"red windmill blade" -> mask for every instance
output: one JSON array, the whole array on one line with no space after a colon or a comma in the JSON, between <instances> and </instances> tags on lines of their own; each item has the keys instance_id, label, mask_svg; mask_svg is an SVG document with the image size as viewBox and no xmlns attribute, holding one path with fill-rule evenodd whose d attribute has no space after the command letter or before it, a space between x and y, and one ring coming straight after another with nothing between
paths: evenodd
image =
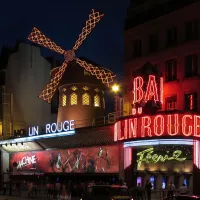
<instances>
[{"instance_id":1,"label":"red windmill blade","mask_svg":"<svg viewBox=\"0 0 200 200\"><path fill-rule=\"evenodd\" d=\"M93 75L94 75L99 79L105 84L108 85L112 82L115 75L110 71L93 65L81 60L80 59L75 57L75 52L80 46L86 38L88 34L90 34L92 30L101 19L104 15L99 12L95 12L93 8L92 10L88 20L86 20L86 24L78 38L72 50L64 50L49 38L44 35L40 30L34 27L28 38L31 41L45 47L58 53L63 54L65 59L63 64L51 79L50 81L42 91L39 96L41 98L49 103L51 102L53 96L66 69L69 62L74 60L82 67L83 67L89 72Z\"/></svg>"}]
</instances>

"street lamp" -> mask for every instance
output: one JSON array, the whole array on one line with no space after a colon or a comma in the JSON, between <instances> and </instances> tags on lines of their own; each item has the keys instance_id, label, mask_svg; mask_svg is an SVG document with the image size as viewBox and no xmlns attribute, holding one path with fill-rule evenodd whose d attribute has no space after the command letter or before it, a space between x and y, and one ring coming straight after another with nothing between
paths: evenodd
<instances>
[{"instance_id":1,"label":"street lamp","mask_svg":"<svg viewBox=\"0 0 200 200\"><path fill-rule=\"evenodd\" d=\"M112 86L112 91L115 93L119 92L119 85L115 84Z\"/></svg>"}]
</instances>

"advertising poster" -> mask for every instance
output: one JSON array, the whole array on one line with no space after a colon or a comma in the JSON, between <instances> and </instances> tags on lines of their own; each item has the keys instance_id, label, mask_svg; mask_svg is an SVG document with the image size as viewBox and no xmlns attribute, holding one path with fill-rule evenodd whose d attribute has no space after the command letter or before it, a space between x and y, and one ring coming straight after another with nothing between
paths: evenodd
<instances>
[{"instance_id":1,"label":"advertising poster","mask_svg":"<svg viewBox=\"0 0 200 200\"><path fill-rule=\"evenodd\" d=\"M13 167L13 163L15 163L17 171L22 173L25 172L30 172L55 173L119 173L118 146L104 146L102 147L80 148L73 149L41 151L23 152L16 153L10 154L10 166Z\"/></svg>"}]
</instances>

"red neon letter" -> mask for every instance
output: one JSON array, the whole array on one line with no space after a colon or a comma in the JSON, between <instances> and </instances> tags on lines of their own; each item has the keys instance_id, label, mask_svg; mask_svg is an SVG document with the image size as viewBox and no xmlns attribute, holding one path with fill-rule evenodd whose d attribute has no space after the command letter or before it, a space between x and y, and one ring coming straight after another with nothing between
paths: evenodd
<instances>
[{"instance_id":1,"label":"red neon letter","mask_svg":"<svg viewBox=\"0 0 200 200\"><path fill-rule=\"evenodd\" d=\"M163 103L163 78L161 76L160 81L160 102Z\"/></svg>"},{"instance_id":2,"label":"red neon letter","mask_svg":"<svg viewBox=\"0 0 200 200\"><path fill-rule=\"evenodd\" d=\"M200 116L194 115L194 136L196 137L200 137L199 130L198 129L200 126L198 122L198 121L200 118Z\"/></svg>"},{"instance_id":3,"label":"red neon letter","mask_svg":"<svg viewBox=\"0 0 200 200\"><path fill-rule=\"evenodd\" d=\"M172 126L172 122L172 115L168 115L167 118L168 116L167 125L167 131L170 136L174 136L178 134L178 125L179 127L178 120L178 114L176 114L175 113L174 118L175 119ZM173 134L172 132L172 127L173 125L174 127L173 133L174 132Z\"/></svg>"},{"instance_id":4,"label":"red neon letter","mask_svg":"<svg viewBox=\"0 0 200 200\"><path fill-rule=\"evenodd\" d=\"M162 136L164 132L164 117L161 115L157 115L154 119L154 132L156 136ZM161 125L158 125L158 120L160 117L160 123L159 124ZM159 130L158 128L159 126ZM158 133L159 132L161 133Z\"/></svg>"},{"instance_id":5,"label":"red neon letter","mask_svg":"<svg viewBox=\"0 0 200 200\"><path fill-rule=\"evenodd\" d=\"M127 139L128 135L128 120L126 120L128 119L124 120L124 139Z\"/></svg>"},{"instance_id":6,"label":"red neon letter","mask_svg":"<svg viewBox=\"0 0 200 200\"><path fill-rule=\"evenodd\" d=\"M192 130L193 132L192 127L192 126L186 123L186 119L189 118L191 121L192 119L192 115L184 115L182 119L182 132L184 136L191 136L192 134ZM186 132L186 127L188 127L187 130Z\"/></svg>"},{"instance_id":7,"label":"red neon letter","mask_svg":"<svg viewBox=\"0 0 200 200\"><path fill-rule=\"evenodd\" d=\"M141 133L141 137L145 137L145 129L147 129L147 134L150 138L151 136L152 138L151 129L149 126L151 125L151 118L149 117L142 117ZM147 120L147 124L146 122Z\"/></svg>"},{"instance_id":8,"label":"red neon letter","mask_svg":"<svg viewBox=\"0 0 200 200\"><path fill-rule=\"evenodd\" d=\"M139 76L134 79L134 83L132 84L134 84L134 88L133 92L134 94L134 98L133 103L135 103L141 101L143 98L143 88L142 90L143 84L144 82L142 77Z\"/></svg>"},{"instance_id":9,"label":"red neon letter","mask_svg":"<svg viewBox=\"0 0 200 200\"><path fill-rule=\"evenodd\" d=\"M158 98L157 86L155 78L155 76L151 75L149 75L149 78L147 87L145 96L145 100L147 101L150 100L154 95L154 100L156 101L160 100Z\"/></svg>"},{"instance_id":10,"label":"red neon letter","mask_svg":"<svg viewBox=\"0 0 200 200\"><path fill-rule=\"evenodd\" d=\"M133 118L135 119L129 119L129 138L136 138L137 136L137 118Z\"/></svg>"},{"instance_id":11,"label":"red neon letter","mask_svg":"<svg viewBox=\"0 0 200 200\"><path fill-rule=\"evenodd\" d=\"M118 137L120 129L119 123L121 122L116 122L114 126L114 141L117 141L118 139Z\"/></svg>"}]
</instances>

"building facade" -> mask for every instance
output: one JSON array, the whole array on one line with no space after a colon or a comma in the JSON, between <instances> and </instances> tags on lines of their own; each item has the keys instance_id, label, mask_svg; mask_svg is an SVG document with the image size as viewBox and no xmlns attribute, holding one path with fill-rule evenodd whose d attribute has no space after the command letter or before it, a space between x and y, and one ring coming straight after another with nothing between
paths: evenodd
<instances>
[{"instance_id":1,"label":"building facade","mask_svg":"<svg viewBox=\"0 0 200 200\"><path fill-rule=\"evenodd\" d=\"M151 181L154 188L155 192L163 188L171 181L175 183L176 188L179 188L184 182L194 193L198 193L198 187L195 183L194 179L198 177L197 168L195 164L195 155L192 150L196 149L195 141L191 140L189 146L185 145L185 137L189 134L181 135L181 133L186 133L184 129L178 129L170 123L177 123L181 127L185 127L181 123L179 113L188 113L191 117L199 113L200 97L199 99L200 91L198 86L200 82L199 76L200 68L199 62L200 44L199 28L200 24L200 16L198 11L200 7L200 1L186 1L176 2L170 1L132 1L128 10L128 14L125 26L125 79L124 84L126 88L124 98L124 113L129 116L130 120L128 121L119 120L116 124L116 136L122 135L117 140L127 141L124 143L125 171L128 177L132 173L131 185L142 183L144 186L147 179ZM173 154L173 148L176 152L180 144L185 150L180 152L189 151L191 156L181 163L168 161L163 165L156 159L151 160L147 159L159 156L168 156ZM169 139L172 135L174 139L163 142L158 136L163 136L163 139ZM138 132L134 132L136 125L140 126L142 122L143 129L136 128ZM155 102L150 107L153 105L153 109L146 106L151 101ZM162 101L159 95L160 87L162 87ZM142 159L144 163L138 166L138 160ZM162 107L157 107L156 102L160 102ZM190 136L195 133L195 129L192 129ZM176 136L183 141L175 141ZM170 121L172 116L179 117ZM168 167L167 171L163 169L164 165ZM163 78L161 82L158 81L159 77ZM157 126L163 128L158 131ZM138 110L134 108L138 108L138 102L140 106ZM157 119L151 119L153 115ZM173 127L172 133L169 127ZM158 118L162 120L157 123ZM151 130L151 123L154 123ZM140 157L146 154L145 158ZM169 129L164 129L165 125ZM162 135L162 130L166 134ZM155 91L158 91L155 97ZM167 118L161 118L167 115ZM159 75L155 73L159 71ZM147 151L151 151L150 155ZM130 134L133 137L129 138ZM138 139L141 139L140 144ZM175 170L174 166L178 167Z\"/></svg>"},{"instance_id":2,"label":"building facade","mask_svg":"<svg viewBox=\"0 0 200 200\"><path fill-rule=\"evenodd\" d=\"M16 43L16 47L9 51L6 48L2 50L1 61L1 75L4 81L2 82L1 86L3 89L1 95L2 100L1 104L2 110L2 121L3 127L2 134L5 136L11 136L15 132L19 130L24 129L31 125L40 125L46 123L51 122L51 110L48 104L46 104L38 98L39 93L42 89L42 88L49 80L48 74L49 74L51 69L51 65L45 58L41 56L40 48L23 42Z\"/></svg>"}]
</instances>

